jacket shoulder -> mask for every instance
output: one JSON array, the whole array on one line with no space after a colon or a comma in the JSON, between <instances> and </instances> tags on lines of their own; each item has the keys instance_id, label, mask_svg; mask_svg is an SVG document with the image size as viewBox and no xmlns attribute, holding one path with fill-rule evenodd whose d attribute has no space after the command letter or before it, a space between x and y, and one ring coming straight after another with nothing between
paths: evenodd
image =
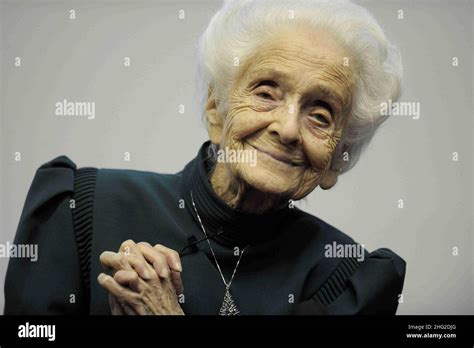
<instances>
[{"instance_id":1,"label":"jacket shoulder","mask_svg":"<svg viewBox=\"0 0 474 348\"><path fill-rule=\"evenodd\" d=\"M127 169L102 168L98 170L96 186L96 197L99 199L106 199L109 203L114 202L119 202L128 205L133 204L137 209L138 207L153 206L171 200L175 200L179 196L180 190L181 174L166 174L146 171Z\"/></svg>"},{"instance_id":2,"label":"jacket shoulder","mask_svg":"<svg viewBox=\"0 0 474 348\"><path fill-rule=\"evenodd\" d=\"M303 231L317 239L321 242L326 242L330 243L335 242L342 244L351 244L356 243L353 238L334 226L318 217L310 214L304 211L297 208L294 208L293 214L295 215L293 220L299 230Z\"/></svg>"},{"instance_id":3,"label":"jacket shoulder","mask_svg":"<svg viewBox=\"0 0 474 348\"><path fill-rule=\"evenodd\" d=\"M26 200L23 214L30 214L55 198L64 194L72 194L74 191L74 176L76 168L76 164L66 156L62 155L55 158L41 165L36 171L29 189Z\"/></svg>"}]
</instances>

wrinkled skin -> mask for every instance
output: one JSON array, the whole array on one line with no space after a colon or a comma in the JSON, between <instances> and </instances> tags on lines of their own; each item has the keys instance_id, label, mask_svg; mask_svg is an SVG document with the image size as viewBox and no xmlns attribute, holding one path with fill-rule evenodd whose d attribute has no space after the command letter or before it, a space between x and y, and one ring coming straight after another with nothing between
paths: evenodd
<instances>
[{"instance_id":1,"label":"wrinkled skin","mask_svg":"<svg viewBox=\"0 0 474 348\"><path fill-rule=\"evenodd\" d=\"M159 244L153 247L149 244L144 242L136 244L131 240L123 242L118 253L106 251L100 255L101 264L105 269L113 271L113 277L102 272L98 278L99 284L109 291L109 299L112 315L184 315L176 297L183 292L183 288L180 274L182 268L178 253Z\"/></svg>"},{"instance_id":2,"label":"wrinkled skin","mask_svg":"<svg viewBox=\"0 0 474 348\"><path fill-rule=\"evenodd\" d=\"M291 199L298 200L312 192L318 185L325 190L335 185L339 172L331 168L331 162L337 145L340 140L350 112L355 75L351 68L343 64L345 58L352 60L346 51L325 31L311 37L303 30L282 31L258 50L240 69L231 91L228 111L224 111L215 93L210 88L206 111L210 140L215 144L235 150L257 150L257 166L252 166L248 163L217 163L210 178L213 189L229 206L246 212L259 213L271 210ZM161 247L157 254L150 251L151 246L133 247L133 257L118 256L114 253L106 252L100 257L103 265L114 270L115 276L99 276L99 282L110 294L112 314L183 314L176 297L182 287L179 275L179 267L172 266L179 257L175 251Z\"/></svg>"},{"instance_id":3,"label":"wrinkled skin","mask_svg":"<svg viewBox=\"0 0 474 348\"><path fill-rule=\"evenodd\" d=\"M325 31L311 38L303 31L282 32L266 44L242 70L232 90L228 113L224 116L214 95L210 90L207 111L210 138L213 143L236 150L257 150L257 166L252 166L248 163L218 163L211 177L211 182L216 192L232 207L245 211L257 213L274 208L279 201L296 200L303 198L319 185L326 190L336 183L338 173L329 169L336 146L346 125L351 103L354 76L349 66L344 66L344 57L350 57Z\"/></svg>"}]
</instances>

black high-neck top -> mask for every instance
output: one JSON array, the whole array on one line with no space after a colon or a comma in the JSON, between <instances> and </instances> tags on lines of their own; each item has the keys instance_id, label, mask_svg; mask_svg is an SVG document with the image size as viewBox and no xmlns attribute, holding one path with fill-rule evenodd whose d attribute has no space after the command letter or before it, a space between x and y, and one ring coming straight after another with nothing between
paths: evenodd
<instances>
[{"instance_id":1,"label":"black high-neck top","mask_svg":"<svg viewBox=\"0 0 474 348\"><path fill-rule=\"evenodd\" d=\"M110 314L107 293L97 282L97 275L103 271L98 258L103 251L117 251L123 241L131 239L137 242L146 241L153 245L158 243L181 252L183 269L184 301L182 307L185 314L218 314L224 298L225 287L206 240L190 248L190 242L205 238L192 205L191 193L205 228L226 281L230 279L238 258L238 251L247 246L229 290L241 314L395 314L402 289L405 272L405 262L389 249L379 249L373 252L364 251L364 260L358 257L327 256L325 252L327 246L357 245L350 237L315 216L288 205L267 214L247 214L230 208L214 193L208 178L210 164L205 157L209 142L203 144L196 157L178 174L161 174L136 170L114 169L78 168L67 156L60 156L43 165L37 170L23 209L14 243L19 244L38 244L38 262L33 262L24 258L10 258L5 285L5 314ZM71 198L77 204L71 209ZM74 302L69 300L74 293Z\"/></svg>"},{"instance_id":2,"label":"black high-neck top","mask_svg":"<svg viewBox=\"0 0 474 348\"><path fill-rule=\"evenodd\" d=\"M201 148L196 159L188 164L184 169L182 173L183 177L182 194L188 204L186 206L191 215L196 215L191 203L192 201L191 193L192 193L197 210L207 231L211 234L215 234L221 231L223 232L217 235L213 239L219 243L231 247L243 247L260 243L265 243L277 237L282 231L278 226L285 221L290 211L289 205L285 204L281 208L270 213L260 214L254 214L244 213L231 208L218 197L212 188L209 179L210 170L212 166L211 161L206 158L206 146L210 143L206 143Z\"/></svg>"}]
</instances>

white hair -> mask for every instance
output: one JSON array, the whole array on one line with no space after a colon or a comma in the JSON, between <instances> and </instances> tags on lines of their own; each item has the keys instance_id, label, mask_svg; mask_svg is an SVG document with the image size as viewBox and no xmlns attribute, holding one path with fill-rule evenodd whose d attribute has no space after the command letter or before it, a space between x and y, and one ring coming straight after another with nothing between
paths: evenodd
<instances>
[{"instance_id":1,"label":"white hair","mask_svg":"<svg viewBox=\"0 0 474 348\"><path fill-rule=\"evenodd\" d=\"M239 69L234 66L236 56L242 66L265 42L282 28L303 27L310 31L319 31L323 28L329 30L340 44L346 49L355 60L350 62L356 74L355 88L353 92L351 109L347 125L337 146L330 167L343 173L354 166L363 150L372 138L376 130L387 117L381 115L381 104L391 99L393 103L399 99L401 91L402 63L399 51L388 39L375 19L366 9L347 0L224 0L223 6L212 18L207 28L200 38L198 46L196 77L199 106L205 117L205 107L208 96L208 88L212 90L225 116L228 111L229 96Z\"/></svg>"}]
</instances>

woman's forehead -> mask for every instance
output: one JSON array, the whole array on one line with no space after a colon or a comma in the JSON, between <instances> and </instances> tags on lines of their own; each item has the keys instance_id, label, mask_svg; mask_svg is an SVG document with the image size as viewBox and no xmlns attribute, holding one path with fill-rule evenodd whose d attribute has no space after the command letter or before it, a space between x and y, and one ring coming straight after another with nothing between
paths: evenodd
<instances>
[{"instance_id":1,"label":"woman's forehead","mask_svg":"<svg viewBox=\"0 0 474 348\"><path fill-rule=\"evenodd\" d=\"M345 99L353 86L353 73L348 55L344 49L331 36L322 31L314 40L309 35L302 35L298 32L292 32L277 36L269 42L259 47L258 51L250 58L246 65L245 70L241 76L247 84L251 85L263 79L272 79L288 89L296 89L300 92L308 92L321 90L321 86L325 85L324 92L333 89L334 98Z\"/></svg>"}]
</instances>

